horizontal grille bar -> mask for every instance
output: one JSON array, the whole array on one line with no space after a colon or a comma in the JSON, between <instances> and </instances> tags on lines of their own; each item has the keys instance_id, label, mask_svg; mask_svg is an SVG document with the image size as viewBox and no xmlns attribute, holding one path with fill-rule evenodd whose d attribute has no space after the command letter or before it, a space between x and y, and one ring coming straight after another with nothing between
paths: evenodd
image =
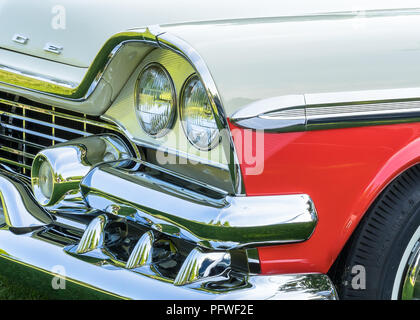
<instances>
[{"instance_id":1,"label":"horizontal grille bar","mask_svg":"<svg viewBox=\"0 0 420 320\"><path fill-rule=\"evenodd\" d=\"M3 139L9 140L18 143L24 143L29 146L33 147L34 148L41 149L45 148L42 145L27 141L25 141L21 139L10 136L4 135L5 134L0 134L0 140Z\"/></svg>"},{"instance_id":2,"label":"horizontal grille bar","mask_svg":"<svg viewBox=\"0 0 420 320\"><path fill-rule=\"evenodd\" d=\"M10 164L18 167L23 168L27 170L30 170L31 168L31 166L26 165L6 158L0 157L0 162L5 162L6 164Z\"/></svg>"},{"instance_id":3,"label":"horizontal grille bar","mask_svg":"<svg viewBox=\"0 0 420 320\"><path fill-rule=\"evenodd\" d=\"M0 146L0 150L6 151L14 154L23 156L31 159L35 158L35 155L22 151L3 146Z\"/></svg>"},{"instance_id":4,"label":"horizontal grille bar","mask_svg":"<svg viewBox=\"0 0 420 320\"><path fill-rule=\"evenodd\" d=\"M38 103L16 95L0 92L0 163L4 163L17 172L26 175L30 175L30 170L33 159L38 152L43 149L62 142L95 134L110 133L114 133L123 136L118 127L97 117L88 115Z\"/></svg>"},{"instance_id":5,"label":"horizontal grille bar","mask_svg":"<svg viewBox=\"0 0 420 320\"><path fill-rule=\"evenodd\" d=\"M30 122L35 123L53 128L71 132L74 133L79 134L83 136L89 135L88 133L80 130L73 129L47 122L29 118L13 114L13 113L2 111L0 109L0 115L6 115L12 118L17 119L24 120Z\"/></svg>"},{"instance_id":6,"label":"horizontal grille bar","mask_svg":"<svg viewBox=\"0 0 420 320\"><path fill-rule=\"evenodd\" d=\"M2 127L14 130L21 132L30 134L47 139L54 140L60 142L65 142L68 140L64 139L58 138L51 135L44 134L34 131L26 129L25 129L15 126L2 123L1 125Z\"/></svg>"},{"instance_id":7,"label":"horizontal grille bar","mask_svg":"<svg viewBox=\"0 0 420 320\"><path fill-rule=\"evenodd\" d=\"M105 128L112 130L118 130L117 126L101 121L97 121L79 116L75 116L73 115L55 111L56 110L50 110L37 107L26 104L20 103L13 101L2 99L0 97L0 104L5 104L14 107L20 108L53 116L75 121L77 122ZM81 114L82 116L86 116L85 114Z\"/></svg>"}]
</instances>

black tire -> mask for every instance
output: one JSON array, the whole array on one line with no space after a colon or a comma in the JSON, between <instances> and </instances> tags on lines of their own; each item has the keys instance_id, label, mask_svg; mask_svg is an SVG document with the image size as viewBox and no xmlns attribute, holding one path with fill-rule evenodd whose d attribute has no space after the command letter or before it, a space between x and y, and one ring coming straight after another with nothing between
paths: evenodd
<instances>
[{"instance_id":1,"label":"black tire","mask_svg":"<svg viewBox=\"0 0 420 320\"><path fill-rule=\"evenodd\" d=\"M390 299L398 290L400 281L395 281L399 266L403 264L402 260L404 252L408 252L408 245L412 243L414 234L417 236L420 223L420 165L416 165L398 176L381 194L368 211L347 245L337 269L338 279L337 288L340 299ZM365 283L362 277L365 271Z\"/></svg>"}]
</instances>

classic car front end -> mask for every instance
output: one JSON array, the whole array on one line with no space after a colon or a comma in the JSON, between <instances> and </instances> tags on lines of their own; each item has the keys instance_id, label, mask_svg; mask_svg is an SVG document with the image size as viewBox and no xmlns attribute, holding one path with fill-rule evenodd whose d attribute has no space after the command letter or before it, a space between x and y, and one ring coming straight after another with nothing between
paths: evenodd
<instances>
[{"instance_id":1,"label":"classic car front end","mask_svg":"<svg viewBox=\"0 0 420 320\"><path fill-rule=\"evenodd\" d=\"M146 299L330 299L345 298L419 298L419 220L416 178L420 152L418 53L420 10L407 7L362 6L363 11L350 11L342 4L303 9L293 4L264 9L251 2L236 11L190 8L190 4L165 2L165 6L183 13L166 19L154 6L121 2L106 5L101 19L83 11L83 5L69 2L64 5L26 3L28 13L19 11L15 0L1 3L0 78L0 193L2 208L0 219L0 275L26 281L56 297ZM355 284L354 266L361 267L367 276ZM408 215L393 215L399 202ZM34 25L34 12L47 20ZM383 231L392 238L383 239L382 225L392 229Z\"/></svg>"}]
</instances>

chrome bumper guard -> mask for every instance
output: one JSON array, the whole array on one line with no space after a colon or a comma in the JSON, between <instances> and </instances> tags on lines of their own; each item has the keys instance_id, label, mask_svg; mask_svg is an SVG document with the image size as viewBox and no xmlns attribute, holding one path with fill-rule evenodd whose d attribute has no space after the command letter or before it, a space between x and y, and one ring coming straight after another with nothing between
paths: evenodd
<instances>
[{"instance_id":1,"label":"chrome bumper guard","mask_svg":"<svg viewBox=\"0 0 420 320\"><path fill-rule=\"evenodd\" d=\"M317 223L317 216L314 204L308 195L303 194L270 196L232 197L219 190L214 190L207 186L199 185L166 173L166 182L162 177L162 169L140 160L131 160L96 166L84 178L81 183L81 190L87 204L92 208L130 219L159 231L194 242L200 246L212 249L232 249L262 245L301 242L309 239Z\"/></svg>"},{"instance_id":2,"label":"chrome bumper guard","mask_svg":"<svg viewBox=\"0 0 420 320\"><path fill-rule=\"evenodd\" d=\"M96 166L82 181L82 193L89 206L83 214L75 214L64 207L60 209L46 210L38 205L25 179L0 169L0 194L3 206L0 216L0 273L8 277L31 282L37 287L57 298L185 299L337 299L336 290L326 274L258 275L252 265L259 264L254 245L301 241L306 240L312 233L316 223L316 215L311 199L306 195L236 198L212 192L204 196L202 190L194 191L176 183L162 183L152 172L121 168L121 164ZM65 280L65 288L53 284Z\"/></svg>"}]
</instances>

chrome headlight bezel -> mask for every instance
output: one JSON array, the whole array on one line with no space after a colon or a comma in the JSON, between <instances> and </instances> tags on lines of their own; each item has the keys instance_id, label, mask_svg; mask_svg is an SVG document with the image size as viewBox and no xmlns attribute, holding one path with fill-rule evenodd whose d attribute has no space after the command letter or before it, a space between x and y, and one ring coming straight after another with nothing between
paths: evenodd
<instances>
[{"instance_id":1,"label":"chrome headlight bezel","mask_svg":"<svg viewBox=\"0 0 420 320\"><path fill-rule=\"evenodd\" d=\"M152 62L143 67L137 78L135 85L134 92L134 104L135 112L137 120L141 127L144 132L149 136L153 138L159 138L164 136L170 131L174 124L176 118L177 106L176 92L174 83L168 71L160 64L156 62ZM143 120L139 110L140 101L140 82L145 73L152 68L156 68L163 72L163 73L167 79L170 86L171 96L171 108L167 119L161 129L160 129L155 133L150 132L147 128Z\"/></svg>"},{"instance_id":2,"label":"chrome headlight bezel","mask_svg":"<svg viewBox=\"0 0 420 320\"><path fill-rule=\"evenodd\" d=\"M184 83L181 90L180 95L180 100L178 108L179 108L179 116L182 128L186 137L191 145L192 145L196 148L201 151L209 151L216 147L219 143L221 138L219 129L212 105L207 93L206 89L202 82L201 78L195 73L187 78ZM185 101L186 91L188 87L193 81L197 81L201 85L207 99L208 104L211 109L215 126L214 130L216 131L215 135L211 140L206 146L197 144L191 137L186 124L186 120L184 115L185 105Z\"/></svg>"}]
</instances>

